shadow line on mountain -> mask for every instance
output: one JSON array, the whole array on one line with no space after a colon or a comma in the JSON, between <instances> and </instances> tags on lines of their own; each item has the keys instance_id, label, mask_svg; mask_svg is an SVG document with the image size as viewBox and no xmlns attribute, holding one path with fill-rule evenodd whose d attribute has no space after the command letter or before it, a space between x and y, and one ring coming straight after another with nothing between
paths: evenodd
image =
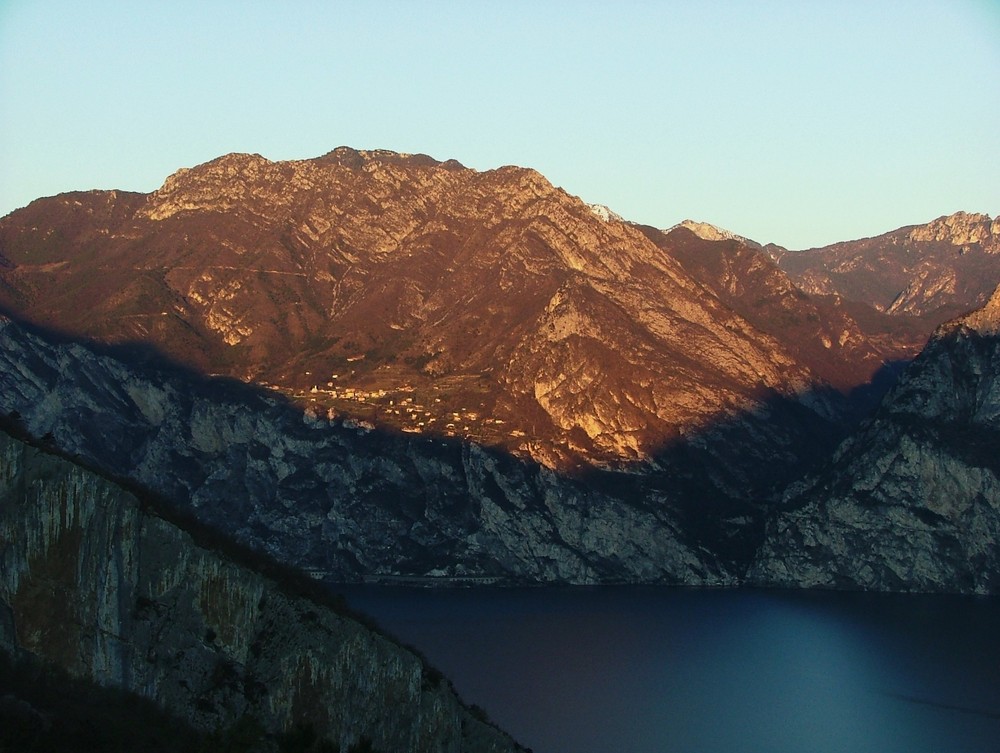
<instances>
[{"instance_id":1,"label":"shadow line on mountain","mask_svg":"<svg viewBox=\"0 0 1000 753\"><path fill-rule=\"evenodd\" d=\"M769 395L752 410L728 417L699 432L663 445L639 471L636 467L614 470L593 467L556 475L576 494L598 493L620 499L633 507L675 520L687 544L712 552L731 572L743 572L763 537L765 517L771 501L782 487L821 464L846 434L850 425L816 425L816 415L803 406L803 398L829 399L829 390L817 390L814 396ZM333 432L364 457L413 454L460 469L472 448L490 458L500 477L530 480L550 471L540 464L496 447L482 447L457 437L409 433L382 427L370 429L320 418L306 424L303 407L282 394L231 377L207 376L169 356L155 345L134 341L109 344L20 320L16 314L2 311L18 328L52 346L80 345L98 357L108 358L153 383L175 382L184 399L202 399L267 414L284 433L309 440L317 430ZM396 489L383 480L372 480L371 502L392 505L402 516L420 516L421 499L433 490ZM116 458L109 438L96 434L91 439L101 454L94 456L98 470L115 478L141 484L121 458ZM402 549L398 554L401 569L411 568L416 574L426 565L427 553ZM497 479L490 477L477 491L502 507L511 508ZM784 426L783 451L761 443L762 430ZM471 499L455 506L455 516L470 516ZM194 514L190 499L170 499L171 504ZM132 424L124 434L136 433L135 444L141 442L141 429ZM887 381L899 368L891 363L883 369ZM266 452L267 448L246 446L245 453ZM58 446L58 438L48 437L48 443ZM544 498L533 502L544 506Z\"/></svg>"}]
</instances>

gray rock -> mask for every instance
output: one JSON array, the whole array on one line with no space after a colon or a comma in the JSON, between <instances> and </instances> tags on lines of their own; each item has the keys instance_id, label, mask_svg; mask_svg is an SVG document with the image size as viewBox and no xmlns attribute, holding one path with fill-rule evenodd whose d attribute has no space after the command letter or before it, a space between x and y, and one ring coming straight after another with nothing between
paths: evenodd
<instances>
[{"instance_id":1,"label":"gray rock","mask_svg":"<svg viewBox=\"0 0 1000 753\"><path fill-rule=\"evenodd\" d=\"M313 418L305 421L299 409L237 382L220 383L186 374L136 370L117 358L76 345L51 342L7 320L0 323L0 416L16 412L29 435L50 438L54 445L117 478L128 479L188 509L202 521L283 562L339 581L408 577L573 583L633 581L709 585L734 583L737 576L728 565L683 530L674 507L639 491L644 480L628 474L595 472L586 480L563 476L543 466L464 442L369 430L352 423Z\"/></svg>"},{"instance_id":2,"label":"gray rock","mask_svg":"<svg viewBox=\"0 0 1000 753\"><path fill-rule=\"evenodd\" d=\"M84 678L149 697L199 729L227 728L247 714L273 734L306 723L344 749L365 736L380 750L495 753L520 749L508 736L478 719L460 703L450 686L410 652L321 602L299 595L288 581L279 582L200 545L197 540L114 483L0 433L0 615L4 615L0 646L10 652L26 652Z\"/></svg>"},{"instance_id":3,"label":"gray rock","mask_svg":"<svg viewBox=\"0 0 1000 753\"><path fill-rule=\"evenodd\" d=\"M784 509L770 521L766 538L748 575L757 584L811 587L840 587L900 591L1000 592L1000 338L996 329L1000 318L1000 288L984 309L943 326L887 397L873 419L841 447L829 469L785 492Z\"/></svg>"}]
</instances>

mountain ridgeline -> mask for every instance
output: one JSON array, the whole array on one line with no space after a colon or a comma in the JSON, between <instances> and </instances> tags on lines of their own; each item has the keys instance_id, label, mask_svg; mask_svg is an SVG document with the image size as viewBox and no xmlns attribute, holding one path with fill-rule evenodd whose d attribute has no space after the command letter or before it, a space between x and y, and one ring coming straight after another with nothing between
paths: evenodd
<instances>
[{"instance_id":1,"label":"mountain ridgeline","mask_svg":"<svg viewBox=\"0 0 1000 753\"><path fill-rule=\"evenodd\" d=\"M793 253L690 220L665 230L627 222L605 207L587 205L526 168L473 171L451 160L341 147L317 159L284 163L237 153L174 174L152 194L92 190L38 200L0 220L0 418L12 437L0 434L0 648L154 700L200 735L250 719L274 745L298 725L343 750L506 751L516 745L472 711L416 656L337 610L300 573L330 582L754 585L1000 594L1000 227L987 216L961 213L873 238ZM22 702L20 720L42 717Z\"/></svg>"},{"instance_id":2,"label":"mountain ridgeline","mask_svg":"<svg viewBox=\"0 0 1000 753\"><path fill-rule=\"evenodd\" d=\"M905 227L883 235L801 252L790 252L770 245L768 250L802 290L812 294L836 293L853 300L865 301L878 310L897 315L908 314L940 321L966 313L972 302L983 304L997 282L996 258L1000 251L1000 221L983 214L958 212L923 225Z\"/></svg>"},{"instance_id":3,"label":"mountain ridgeline","mask_svg":"<svg viewBox=\"0 0 1000 753\"><path fill-rule=\"evenodd\" d=\"M845 393L868 383L884 364L912 358L939 321L918 323L901 311L895 317L831 295L805 295L763 249L734 239L704 240L684 225L665 233L623 222L554 187L536 171L510 166L482 173L426 157L340 148L318 159L281 163L238 153L175 173L154 193L87 192L42 199L0 221L0 305L22 320L108 343L144 342L196 370L264 384L341 414L406 431L466 438L560 470L654 464L661 449L712 433L713 428L776 401L801 405L809 425L757 426L764 455L780 445L792 473L818 450L813 437L844 431ZM760 457L726 461L740 472L755 473ZM969 296L968 308L985 300Z\"/></svg>"},{"instance_id":4,"label":"mountain ridgeline","mask_svg":"<svg viewBox=\"0 0 1000 753\"><path fill-rule=\"evenodd\" d=\"M40 199L0 220L0 303L12 318L3 322L0 408L29 432L101 469L161 494L246 543L289 563L344 581L410 577L542 582L736 583L755 562L772 506L784 489L826 461L936 328L957 308L983 306L1000 276L996 225L985 216L961 214L869 239L795 255L692 221L664 230L633 224L555 188L536 171L515 167L479 172L425 156L340 148L318 159L273 163L257 155L233 154L174 174L152 194L93 191Z\"/></svg>"},{"instance_id":5,"label":"mountain ridgeline","mask_svg":"<svg viewBox=\"0 0 1000 753\"><path fill-rule=\"evenodd\" d=\"M266 743L284 740L284 750L352 750L499 753L523 749L459 701L449 684L418 656L353 618L313 584L226 544L196 525L193 533L178 526L154 498L140 499L107 479L0 432L0 540L4 543L0 588L0 649L20 661L42 661L101 686L145 697L189 727L188 746L201 737L205 750L275 750ZM26 689L4 685L7 704L0 706L0 741L7 750L42 750L71 720L23 700L9 702ZM53 747L86 750L95 749L102 731L83 728L81 738ZM327 742L327 748L291 747L294 740ZM131 727L125 745L135 747L144 731ZM150 739L153 749L164 749L164 739ZM110 726L130 723L118 718Z\"/></svg>"}]
</instances>

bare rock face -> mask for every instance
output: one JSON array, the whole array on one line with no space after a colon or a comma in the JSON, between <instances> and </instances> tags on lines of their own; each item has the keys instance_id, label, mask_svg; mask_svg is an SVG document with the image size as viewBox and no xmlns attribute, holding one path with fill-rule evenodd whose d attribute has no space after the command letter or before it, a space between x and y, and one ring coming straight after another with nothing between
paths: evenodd
<instances>
[{"instance_id":1,"label":"bare rock face","mask_svg":"<svg viewBox=\"0 0 1000 753\"><path fill-rule=\"evenodd\" d=\"M734 240L743 245L761 249L761 244L709 223L687 219L675 225L662 231L665 234L669 235L672 231L683 228L693 233L703 240L714 241Z\"/></svg>"},{"instance_id":2,"label":"bare rock face","mask_svg":"<svg viewBox=\"0 0 1000 753\"><path fill-rule=\"evenodd\" d=\"M975 244L980 246L989 253L1000 253L1000 218L993 220L986 214L958 212L952 215L939 218L925 225L913 228L907 238L913 242L924 242L945 241L954 246L964 247Z\"/></svg>"},{"instance_id":3,"label":"bare rock face","mask_svg":"<svg viewBox=\"0 0 1000 753\"><path fill-rule=\"evenodd\" d=\"M935 220L925 225L907 227L876 237L834 244L823 248L792 252L772 250L781 265L804 291L815 294L838 294L847 299L866 302L887 313L935 318L938 323L983 305L1000 279L1000 266L996 257L1000 251L1000 220L992 220L988 215L959 212Z\"/></svg>"},{"instance_id":4,"label":"bare rock face","mask_svg":"<svg viewBox=\"0 0 1000 753\"><path fill-rule=\"evenodd\" d=\"M292 582L280 583L205 546L120 487L82 468L26 445L0 431L0 611L13 619L0 622L0 648L9 653L24 652L102 685L128 690L153 700L194 727L208 731L231 726L244 715L254 719L273 735L303 724L344 749L368 737L376 750L495 752L521 750L508 736L479 720L461 704L449 686L413 654L334 609L297 592Z\"/></svg>"},{"instance_id":5,"label":"bare rock face","mask_svg":"<svg viewBox=\"0 0 1000 753\"><path fill-rule=\"evenodd\" d=\"M760 245L725 232L705 232L703 224L686 222L664 232L645 227L646 235L730 309L759 331L768 333L780 349L799 363L808 364L812 373L842 392L848 392L872 381L887 363L911 360L924 344L927 336L910 322L878 314L865 304L852 303L837 295L806 294Z\"/></svg>"},{"instance_id":6,"label":"bare rock face","mask_svg":"<svg viewBox=\"0 0 1000 753\"><path fill-rule=\"evenodd\" d=\"M256 155L234 154L173 174L151 195L95 192L44 198L0 221L0 305L25 320L106 342L143 342L198 370L266 384L303 401L372 424L424 434L461 437L560 469L646 466L674 444L781 398L814 409L831 386L829 361L845 362L831 385L844 392L867 382L878 367L914 345L871 336L864 322L834 322L823 353L808 344L812 331L788 336L785 322L750 316L720 295L724 285L693 271L670 247L604 209L597 210L554 186L535 171L511 166L481 173L428 157L340 148L318 159L274 163ZM807 296L786 295L784 305L792 318L810 316ZM817 420L826 424L844 406L824 405ZM799 438L808 456L815 431L808 428Z\"/></svg>"},{"instance_id":7,"label":"bare rock face","mask_svg":"<svg viewBox=\"0 0 1000 753\"><path fill-rule=\"evenodd\" d=\"M1000 285L983 307L955 321L947 324L942 329L942 333L947 333L965 330L984 336L997 335L1000 331Z\"/></svg>"},{"instance_id":8,"label":"bare rock face","mask_svg":"<svg viewBox=\"0 0 1000 753\"><path fill-rule=\"evenodd\" d=\"M829 470L787 491L783 510L769 523L766 538L748 577L755 582L791 586L845 587L884 590L1000 593L1000 393L1000 287L982 310L942 326L926 349L890 393L872 421L841 447Z\"/></svg>"}]
</instances>

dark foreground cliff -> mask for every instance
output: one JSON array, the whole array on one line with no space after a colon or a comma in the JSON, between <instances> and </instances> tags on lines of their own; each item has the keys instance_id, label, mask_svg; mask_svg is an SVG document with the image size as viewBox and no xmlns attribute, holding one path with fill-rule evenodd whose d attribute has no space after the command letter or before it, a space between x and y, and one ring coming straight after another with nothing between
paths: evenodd
<instances>
[{"instance_id":1,"label":"dark foreground cliff","mask_svg":"<svg viewBox=\"0 0 1000 753\"><path fill-rule=\"evenodd\" d=\"M195 535L177 527L127 491L96 474L0 433L0 646L7 654L27 655L102 685L131 691L156 702L196 730L228 729L249 717L270 734L306 727L344 751L366 739L381 751L511 751L519 748L506 736L463 707L448 683L415 655L323 602L306 596L289 581L278 581L199 544Z\"/></svg>"},{"instance_id":2,"label":"dark foreground cliff","mask_svg":"<svg viewBox=\"0 0 1000 753\"><path fill-rule=\"evenodd\" d=\"M762 584L803 587L835 587L895 591L1000 592L1000 287L984 308L942 326L884 401L873 419L839 449L829 468L785 493L784 509L771 520L765 540L749 578Z\"/></svg>"}]
</instances>

